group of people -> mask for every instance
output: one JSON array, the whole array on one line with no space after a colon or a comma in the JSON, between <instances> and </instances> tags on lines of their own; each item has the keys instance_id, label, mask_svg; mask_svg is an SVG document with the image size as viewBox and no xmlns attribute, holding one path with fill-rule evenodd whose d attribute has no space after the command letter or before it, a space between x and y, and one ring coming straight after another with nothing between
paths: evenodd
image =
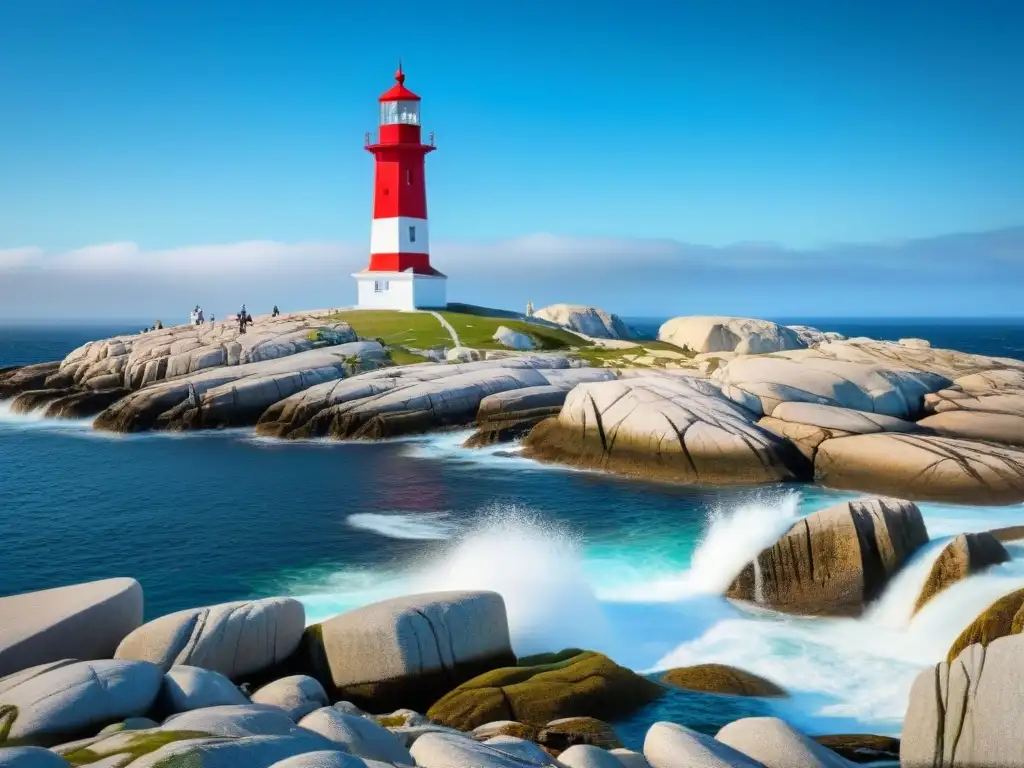
<instances>
[{"instance_id":1,"label":"group of people","mask_svg":"<svg viewBox=\"0 0 1024 768\"><path fill-rule=\"evenodd\" d=\"M247 327L254 322L252 316L248 312L245 305L243 304L240 311L236 315L235 320L238 324L239 329L239 333L246 333ZM206 320L201 306L197 304L190 313L190 325L200 325L205 324ZM163 325L161 321L157 321L152 327L144 329L140 332L145 333L162 329ZM273 317L277 317L281 314L278 307L274 305L271 315ZM215 322L215 316L211 314L209 322Z\"/></svg>"}]
</instances>

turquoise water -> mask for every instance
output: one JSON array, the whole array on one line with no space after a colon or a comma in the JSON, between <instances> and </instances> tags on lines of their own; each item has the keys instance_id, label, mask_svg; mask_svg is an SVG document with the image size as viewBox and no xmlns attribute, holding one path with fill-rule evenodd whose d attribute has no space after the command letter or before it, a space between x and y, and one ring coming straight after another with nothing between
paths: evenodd
<instances>
[{"instance_id":1,"label":"turquoise water","mask_svg":"<svg viewBox=\"0 0 1024 768\"><path fill-rule=\"evenodd\" d=\"M795 695L788 701L768 703L679 695L623 726L630 739L660 715L710 730L744 712L770 710L813 732L869 731L898 734L910 683L921 668L940 659L957 633L990 600L1024 583L1024 561L1016 560L944 593L910 623L909 609L944 536L1024 522L1024 507L921 506L935 545L889 587L875 612L860 620L809 620L745 613L718 596L742 565L800 516L850 496L812 487L718 488L673 487L542 466L497 450L462 450L460 434L379 444L285 443L254 438L249 431L183 436L107 436L92 431L88 423L52 422L9 414L0 403L0 592L7 594L108 576L131 575L143 582L149 617L200 604L278 593L301 597L311 621L392 595L437 589L494 588L505 596L516 649L520 654L577 645L606 651L621 663L645 671L709 661L734 664L777 681ZM0 329L0 366L60 357L83 340L130 329L108 328ZM889 337L922 336L941 346L943 337L973 335L975 351L1008 354L1024 346L1024 326L894 326Z\"/></svg>"}]
</instances>

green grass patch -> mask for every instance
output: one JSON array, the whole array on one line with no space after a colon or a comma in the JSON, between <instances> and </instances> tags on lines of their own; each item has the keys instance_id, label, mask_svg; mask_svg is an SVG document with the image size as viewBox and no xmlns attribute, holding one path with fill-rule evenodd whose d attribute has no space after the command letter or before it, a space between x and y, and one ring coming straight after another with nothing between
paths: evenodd
<instances>
[{"instance_id":1,"label":"green grass patch","mask_svg":"<svg viewBox=\"0 0 1024 768\"><path fill-rule=\"evenodd\" d=\"M428 362L430 360L427 357L413 353L401 347L396 347L387 349L388 356L394 365L408 365L418 363Z\"/></svg>"},{"instance_id":2,"label":"green grass patch","mask_svg":"<svg viewBox=\"0 0 1024 768\"><path fill-rule=\"evenodd\" d=\"M581 348L573 352L572 356L587 362L596 367L640 367L663 368L670 363L683 364L694 356L691 350L680 348L666 342L655 341L651 342L639 342L636 347L620 348L608 348L596 346ZM649 360L639 364L635 361L644 358L653 358L653 362ZM663 356L658 353L668 353Z\"/></svg>"},{"instance_id":3,"label":"green grass patch","mask_svg":"<svg viewBox=\"0 0 1024 768\"><path fill-rule=\"evenodd\" d=\"M437 347L452 347L451 337L434 316L425 312L404 312L384 310L352 310L335 313L327 320L347 322L360 338L377 339L387 346L409 346L427 349Z\"/></svg>"},{"instance_id":4,"label":"green grass patch","mask_svg":"<svg viewBox=\"0 0 1024 768\"><path fill-rule=\"evenodd\" d=\"M440 313L452 326L456 331L462 344L468 347L483 349L503 349L504 347L493 339L494 333L502 326L528 335L536 341L539 349L546 350L563 350L573 347L589 347L591 342L565 329L506 318L498 318L444 311Z\"/></svg>"}]
</instances>

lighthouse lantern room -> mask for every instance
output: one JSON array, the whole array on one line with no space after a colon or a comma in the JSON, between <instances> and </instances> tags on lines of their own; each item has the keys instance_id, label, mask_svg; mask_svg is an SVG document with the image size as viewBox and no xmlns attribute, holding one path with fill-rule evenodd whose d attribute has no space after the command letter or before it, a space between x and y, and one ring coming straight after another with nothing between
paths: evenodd
<instances>
[{"instance_id":1,"label":"lighthouse lantern room","mask_svg":"<svg viewBox=\"0 0 1024 768\"><path fill-rule=\"evenodd\" d=\"M380 120L378 142L372 144L367 134L366 148L375 158L375 180L369 266L353 275L358 287L358 304L359 308L392 309L442 308L446 306L446 276L430 265L425 176L425 156L434 149L432 134L429 145L422 142L420 119L420 97L405 87L405 77L400 64L395 76L396 84L380 97Z\"/></svg>"}]
</instances>

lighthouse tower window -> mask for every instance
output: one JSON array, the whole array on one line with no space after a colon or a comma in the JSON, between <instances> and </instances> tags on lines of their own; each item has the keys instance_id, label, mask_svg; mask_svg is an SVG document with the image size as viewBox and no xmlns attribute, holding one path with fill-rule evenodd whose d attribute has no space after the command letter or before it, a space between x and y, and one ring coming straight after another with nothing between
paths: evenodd
<instances>
[{"instance_id":1,"label":"lighthouse tower window","mask_svg":"<svg viewBox=\"0 0 1024 768\"><path fill-rule=\"evenodd\" d=\"M381 293L389 291L389 280L376 280L374 283L374 289L375 293Z\"/></svg>"},{"instance_id":2,"label":"lighthouse tower window","mask_svg":"<svg viewBox=\"0 0 1024 768\"><path fill-rule=\"evenodd\" d=\"M415 226L409 226L409 239L410 243L414 243L416 240L416 230Z\"/></svg>"},{"instance_id":3,"label":"lighthouse tower window","mask_svg":"<svg viewBox=\"0 0 1024 768\"><path fill-rule=\"evenodd\" d=\"M419 103L415 101L387 101L380 104L380 121L381 125L401 124L420 125L419 112Z\"/></svg>"}]
</instances>

